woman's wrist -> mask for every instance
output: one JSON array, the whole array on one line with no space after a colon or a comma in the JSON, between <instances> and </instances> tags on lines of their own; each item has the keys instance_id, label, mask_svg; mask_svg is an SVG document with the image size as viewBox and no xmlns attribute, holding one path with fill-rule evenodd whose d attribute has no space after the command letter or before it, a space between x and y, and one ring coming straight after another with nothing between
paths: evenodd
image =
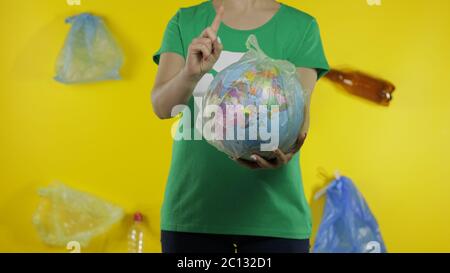
<instances>
[{"instance_id":1,"label":"woman's wrist","mask_svg":"<svg viewBox=\"0 0 450 273\"><path fill-rule=\"evenodd\" d=\"M185 67L181 70L180 75L181 79L185 82L191 87L195 87L195 86L200 80L203 76L203 74L199 73L193 73L188 70L185 65Z\"/></svg>"}]
</instances>

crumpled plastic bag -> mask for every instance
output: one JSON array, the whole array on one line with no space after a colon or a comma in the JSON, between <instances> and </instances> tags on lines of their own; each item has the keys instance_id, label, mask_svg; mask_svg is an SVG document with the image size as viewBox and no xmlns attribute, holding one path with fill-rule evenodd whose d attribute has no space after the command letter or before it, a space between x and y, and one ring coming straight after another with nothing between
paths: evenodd
<instances>
[{"instance_id":1,"label":"crumpled plastic bag","mask_svg":"<svg viewBox=\"0 0 450 273\"><path fill-rule=\"evenodd\" d=\"M369 208L363 197L349 178L345 177L340 177L332 182L327 189L327 197L324 212L313 249L314 253L386 253L387 251L376 220Z\"/></svg>"},{"instance_id":2,"label":"crumpled plastic bag","mask_svg":"<svg viewBox=\"0 0 450 273\"><path fill-rule=\"evenodd\" d=\"M248 50L239 61L227 67L216 75L204 96L205 106L219 106L223 116L206 117L203 124L214 123L215 125L211 135L204 136L207 141L221 151L233 157L249 159L251 155L255 153L267 158L273 157L272 151L278 148L285 152L289 152L297 140L304 117L305 94L300 83L296 67L291 63L285 60L275 60L267 56L260 47L255 36L250 34L246 44ZM278 132L278 142L269 140L267 136L263 136L262 132ZM244 109L236 112L245 118L240 118L231 111L227 111L227 106L238 110L241 105ZM258 106L267 106L267 112L263 113ZM238 131L245 132L245 135L238 136ZM255 134L251 137L252 130ZM274 122L278 119L278 125ZM267 145L264 149L262 144Z\"/></svg>"},{"instance_id":3,"label":"crumpled plastic bag","mask_svg":"<svg viewBox=\"0 0 450 273\"><path fill-rule=\"evenodd\" d=\"M55 79L60 82L65 84L92 82L105 80L120 79L119 71L123 63L123 55L121 50L110 32L101 18L87 13L83 13L79 15L67 18L66 23L72 24L71 28L57 62Z\"/></svg>"},{"instance_id":4,"label":"crumpled plastic bag","mask_svg":"<svg viewBox=\"0 0 450 273\"><path fill-rule=\"evenodd\" d=\"M46 188L42 188L38 192L42 199L33 217L33 223L37 230L39 235L44 242L52 246L66 246L68 242L75 241L79 242L81 246L86 247L93 238L99 235L106 233L113 225L121 220L124 214L122 209L114 205L104 201L92 195L72 189L60 183L56 183Z\"/></svg>"}]
</instances>

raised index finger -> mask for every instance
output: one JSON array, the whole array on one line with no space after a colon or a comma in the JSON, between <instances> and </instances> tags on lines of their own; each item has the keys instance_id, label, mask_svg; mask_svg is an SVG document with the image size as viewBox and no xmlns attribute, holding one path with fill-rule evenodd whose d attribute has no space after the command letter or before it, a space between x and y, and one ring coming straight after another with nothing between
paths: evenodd
<instances>
[{"instance_id":1,"label":"raised index finger","mask_svg":"<svg viewBox=\"0 0 450 273\"><path fill-rule=\"evenodd\" d=\"M223 16L224 12L224 8L222 4L217 11L216 16L213 21L211 27L213 31L217 33L219 29Z\"/></svg>"}]
</instances>

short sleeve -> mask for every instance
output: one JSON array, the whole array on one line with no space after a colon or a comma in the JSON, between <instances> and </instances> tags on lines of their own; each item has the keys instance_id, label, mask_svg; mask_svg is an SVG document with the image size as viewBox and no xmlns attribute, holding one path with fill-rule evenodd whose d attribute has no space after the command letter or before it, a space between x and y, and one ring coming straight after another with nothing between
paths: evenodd
<instances>
[{"instance_id":1,"label":"short sleeve","mask_svg":"<svg viewBox=\"0 0 450 273\"><path fill-rule=\"evenodd\" d=\"M161 54L169 52L176 53L180 55L184 58L184 52L181 34L179 20L180 22L180 11L178 11L175 16L172 17L167 26L165 31L160 49L153 55L153 59L156 64L159 64L160 56Z\"/></svg>"},{"instance_id":2,"label":"short sleeve","mask_svg":"<svg viewBox=\"0 0 450 273\"><path fill-rule=\"evenodd\" d=\"M317 70L318 75L318 79L325 75L330 69L325 55L322 43L319 27L316 20L312 18L312 20L306 31L301 39L301 41L293 44L294 48L289 59L296 67L302 67L313 68Z\"/></svg>"}]
</instances>

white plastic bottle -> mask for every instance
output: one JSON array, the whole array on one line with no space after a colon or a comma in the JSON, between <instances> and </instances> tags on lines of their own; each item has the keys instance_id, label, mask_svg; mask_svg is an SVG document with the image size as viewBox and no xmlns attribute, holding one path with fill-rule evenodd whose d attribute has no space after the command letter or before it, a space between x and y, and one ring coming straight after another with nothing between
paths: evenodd
<instances>
[{"instance_id":1,"label":"white plastic bottle","mask_svg":"<svg viewBox=\"0 0 450 273\"><path fill-rule=\"evenodd\" d=\"M128 252L131 253L143 253L144 249L144 230L143 217L142 213L138 212L136 212L133 217L133 224L131 228L130 229L128 236Z\"/></svg>"}]
</instances>

